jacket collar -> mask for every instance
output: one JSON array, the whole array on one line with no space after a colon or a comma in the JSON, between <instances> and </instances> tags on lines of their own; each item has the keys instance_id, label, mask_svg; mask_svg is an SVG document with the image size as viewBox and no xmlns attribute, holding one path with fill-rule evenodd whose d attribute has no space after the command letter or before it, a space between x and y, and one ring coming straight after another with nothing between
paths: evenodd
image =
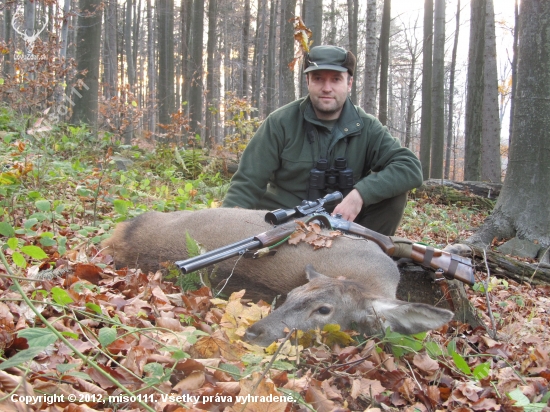
<instances>
[{"instance_id":1,"label":"jacket collar","mask_svg":"<svg viewBox=\"0 0 550 412\"><path fill-rule=\"evenodd\" d=\"M363 128L364 124L349 96L344 104L341 114L336 124L336 125L343 137L358 133ZM306 120L312 123L323 127L323 123L317 117L312 106L309 96L308 96L300 103L300 109L305 119Z\"/></svg>"}]
</instances>

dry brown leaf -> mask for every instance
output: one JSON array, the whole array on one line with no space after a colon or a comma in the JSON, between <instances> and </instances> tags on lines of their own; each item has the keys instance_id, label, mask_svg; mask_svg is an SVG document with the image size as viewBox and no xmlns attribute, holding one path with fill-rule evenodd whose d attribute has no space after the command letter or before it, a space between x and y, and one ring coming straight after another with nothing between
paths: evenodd
<instances>
[{"instance_id":1,"label":"dry brown leaf","mask_svg":"<svg viewBox=\"0 0 550 412\"><path fill-rule=\"evenodd\" d=\"M158 327L167 329L176 332L180 332L184 330L184 328L180 321L177 319L173 319L160 317L156 319L156 324Z\"/></svg>"},{"instance_id":2,"label":"dry brown leaf","mask_svg":"<svg viewBox=\"0 0 550 412\"><path fill-rule=\"evenodd\" d=\"M252 374L251 379L244 379L239 382L240 386L240 391L236 398L236 401L233 407L228 410L235 412L241 411L244 412L283 412L287 409L288 402L270 402L269 399L279 399L286 396L276 390L275 385L264 378L260 381L261 374L256 372ZM238 400L246 400L240 402Z\"/></svg>"},{"instance_id":3,"label":"dry brown leaf","mask_svg":"<svg viewBox=\"0 0 550 412\"><path fill-rule=\"evenodd\" d=\"M307 391L305 397L306 402L310 403L314 407L317 412L333 412L337 407L334 401L329 400L325 394L320 387L320 383L313 381L312 384Z\"/></svg>"},{"instance_id":4,"label":"dry brown leaf","mask_svg":"<svg viewBox=\"0 0 550 412\"><path fill-rule=\"evenodd\" d=\"M373 398L382 393L386 390L379 381L375 380L366 379L362 378L363 379L354 379L352 383L351 393L350 394L353 399L357 399L358 396L362 395L369 399Z\"/></svg>"},{"instance_id":5,"label":"dry brown leaf","mask_svg":"<svg viewBox=\"0 0 550 412\"><path fill-rule=\"evenodd\" d=\"M416 354L413 359L413 364L423 371L429 374L432 374L438 370L439 370L439 363L433 359L426 353Z\"/></svg>"},{"instance_id":6,"label":"dry brown leaf","mask_svg":"<svg viewBox=\"0 0 550 412\"><path fill-rule=\"evenodd\" d=\"M289 239L288 242L291 245L296 245L305 239L306 235L307 234L303 231L301 230L297 230L291 234Z\"/></svg>"},{"instance_id":7,"label":"dry brown leaf","mask_svg":"<svg viewBox=\"0 0 550 412\"><path fill-rule=\"evenodd\" d=\"M176 384L173 389L179 393L185 393L185 391L191 392L200 388L204 385L206 379L205 374L203 370L195 370Z\"/></svg>"},{"instance_id":8,"label":"dry brown leaf","mask_svg":"<svg viewBox=\"0 0 550 412\"><path fill-rule=\"evenodd\" d=\"M34 396L34 392L32 386L21 376L16 376L8 373L4 371L0 371L0 386L2 390L9 393L13 393L19 395Z\"/></svg>"}]
</instances>

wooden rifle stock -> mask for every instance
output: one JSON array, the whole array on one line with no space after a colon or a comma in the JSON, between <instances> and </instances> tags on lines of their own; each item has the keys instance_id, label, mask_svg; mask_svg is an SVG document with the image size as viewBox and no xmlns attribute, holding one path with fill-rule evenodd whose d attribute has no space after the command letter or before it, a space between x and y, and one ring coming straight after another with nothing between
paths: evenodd
<instances>
[{"instance_id":1,"label":"wooden rifle stock","mask_svg":"<svg viewBox=\"0 0 550 412\"><path fill-rule=\"evenodd\" d=\"M459 280L471 286L475 283L474 271L470 259L438 249L413 242L409 240L397 237L383 235L355 223L346 221L342 218L330 216L323 214L323 218L329 221L333 229L337 229L363 237L376 243L388 255L393 257L408 258L421 265L426 267L430 267L436 270L441 269L447 278Z\"/></svg>"}]
</instances>

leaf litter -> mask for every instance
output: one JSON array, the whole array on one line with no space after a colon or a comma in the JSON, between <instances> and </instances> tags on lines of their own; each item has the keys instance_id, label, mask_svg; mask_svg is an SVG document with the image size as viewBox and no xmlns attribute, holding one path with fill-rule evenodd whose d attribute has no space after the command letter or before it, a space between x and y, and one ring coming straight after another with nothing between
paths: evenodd
<instances>
[{"instance_id":1,"label":"leaf litter","mask_svg":"<svg viewBox=\"0 0 550 412\"><path fill-rule=\"evenodd\" d=\"M0 368L0 411L56 411L72 412L124 410L131 411L311 411L549 411L550 343L548 339L549 286L534 286L494 278L489 285L488 297L469 289L469 298L487 327L476 328L454 321L438 330L408 339L390 334L383 338L366 338L332 325L316 331L297 331L288 340L263 348L241 341L246 328L269 313L270 304L246 301L244 292L232 294L227 301L213 297L208 288L183 293L172 283L163 281L160 273L143 274L138 270L114 270L112 260L93 247L72 247L63 257L54 247L45 249L56 273L44 276L40 266L27 267L24 275L41 281L20 281L23 291L47 322L66 339L66 343L58 338L30 308L13 287L13 279L0 276L0 346L2 353ZM324 237L310 225L304 225L301 232L289 242L307 241L318 247L328 247L337 233ZM496 320L496 338L490 332L489 305ZM6 268L1 264L0 274L7 275ZM121 386L135 396L128 397ZM66 231L69 238L76 235Z\"/></svg>"}]
</instances>

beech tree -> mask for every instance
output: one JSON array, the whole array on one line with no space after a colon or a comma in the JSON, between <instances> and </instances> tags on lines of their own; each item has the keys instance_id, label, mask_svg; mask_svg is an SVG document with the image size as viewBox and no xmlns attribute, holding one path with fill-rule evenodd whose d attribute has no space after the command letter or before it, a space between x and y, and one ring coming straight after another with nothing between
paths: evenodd
<instances>
[{"instance_id":1,"label":"beech tree","mask_svg":"<svg viewBox=\"0 0 550 412\"><path fill-rule=\"evenodd\" d=\"M550 247L550 212L548 204L548 193L550 193L550 136L549 132L550 116L550 43L550 2L546 0L522 0L519 18L519 37L517 81L513 119L513 127L506 178L493 213L479 230L470 240L476 243L490 244L494 238L509 238L515 236L537 242L545 248Z\"/></svg>"},{"instance_id":2,"label":"beech tree","mask_svg":"<svg viewBox=\"0 0 550 412\"><path fill-rule=\"evenodd\" d=\"M79 4L80 10L78 21L78 28L76 46L76 54L78 75L76 88L82 96L74 99L74 104L71 119L72 124L86 123L94 128L97 126L98 106L99 77L100 55L102 17L101 6L102 2L99 0L80 0Z\"/></svg>"},{"instance_id":3,"label":"beech tree","mask_svg":"<svg viewBox=\"0 0 550 412\"><path fill-rule=\"evenodd\" d=\"M375 114L376 110L376 86L377 72L376 59L378 48L376 33L377 9L376 10L377 0L367 0L366 33L365 67L363 94L364 110L368 113Z\"/></svg>"},{"instance_id":4,"label":"beech tree","mask_svg":"<svg viewBox=\"0 0 550 412\"><path fill-rule=\"evenodd\" d=\"M445 50L445 0L435 0L434 19L434 39L433 60L432 83L432 96L431 141L430 178L443 178L443 173L444 132L444 107L445 103L444 94L444 72L445 66L444 62Z\"/></svg>"},{"instance_id":5,"label":"beech tree","mask_svg":"<svg viewBox=\"0 0 550 412\"><path fill-rule=\"evenodd\" d=\"M389 39L391 16L391 0L384 0L383 6L382 25L380 39L380 54L381 58L380 79L380 87L379 110L378 116L380 121L383 125L387 125L388 115L388 81L389 59Z\"/></svg>"},{"instance_id":6,"label":"beech tree","mask_svg":"<svg viewBox=\"0 0 550 412\"><path fill-rule=\"evenodd\" d=\"M466 112L465 119L465 139L464 180L478 181L481 177L481 153L483 130L483 123L482 112L484 92L484 55L485 33L485 20L486 0L471 0L471 7L470 32L467 79Z\"/></svg>"},{"instance_id":7,"label":"beech tree","mask_svg":"<svg viewBox=\"0 0 550 412\"><path fill-rule=\"evenodd\" d=\"M500 123L498 96L498 82L497 57L495 27L495 20L493 0L486 0L485 36L484 45L484 65L483 74L484 78L483 93L483 119L482 130L481 177L481 181L500 182L501 180L500 137L501 128Z\"/></svg>"},{"instance_id":8,"label":"beech tree","mask_svg":"<svg viewBox=\"0 0 550 412\"><path fill-rule=\"evenodd\" d=\"M431 92L433 37L433 0L425 0L424 7L424 23L423 46L423 60L422 83L421 133L420 152L420 160L422 164L423 178L428 180L430 172L431 132Z\"/></svg>"}]
</instances>

